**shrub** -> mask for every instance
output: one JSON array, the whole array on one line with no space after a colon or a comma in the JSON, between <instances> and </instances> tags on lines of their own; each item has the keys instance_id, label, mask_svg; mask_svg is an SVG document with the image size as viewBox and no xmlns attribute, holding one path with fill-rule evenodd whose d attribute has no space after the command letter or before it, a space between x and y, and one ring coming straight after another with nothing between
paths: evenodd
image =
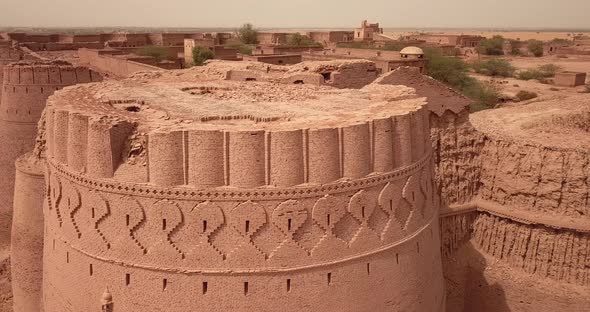
<instances>
[{"instance_id":1,"label":"shrub","mask_svg":"<svg viewBox=\"0 0 590 312\"><path fill-rule=\"evenodd\" d=\"M174 57L170 52L168 48L162 46L148 45L149 46L144 46L140 48L135 51L135 54L143 56L149 56L155 58L156 62L159 62L165 60L174 60Z\"/></svg>"},{"instance_id":2,"label":"shrub","mask_svg":"<svg viewBox=\"0 0 590 312\"><path fill-rule=\"evenodd\" d=\"M503 50L503 46L505 39L501 36L497 35L493 37L494 38L484 40L480 42L477 48L477 50L480 54L491 55L502 55L504 54Z\"/></svg>"},{"instance_id":3,"label":"shrub","mask_svg":"<svg viewBox=\"0 0 590 312\"><path fill-rule=\"evenodd\" d=\"M516 96L520 101L524 101L532 99L537 97L538 96L535 92L531 92L523 90L522 90L518 92Z\"/></svg>"},{"instance_id":4,"label":"shrub","mask_svg":"<svg viewBox=\"0 0 590 312\"><path fill-rule=\"evenodd\" d=\"M192 49L193 55L193 64L197 66L200 66L204 64L204 62L210 59L213 59L215 56L214 52L212 51L208 48L201 46L197 46Z\"/></svg>"},{"instance_id":5,"label":"shrub","mask_svg":"<svg viewBox=\"0 0 590 312\"><path fill-rule=\"evenodd\" d=\"M498 102L500 95L498 89L493 85L489 83L484 82L480 82L474 79L473 79L471 83L463 90L464 94L472 100L474 101L470 107L471 112L475 112L483 110L488 109L494 108Z\"/></svg>"},{"instance_id":6,"label":"shrub","mask_svg":"<svg viewBox=\"0 0 590 312\"><path fill-rule=\"evenodd\" d=\"M516 69L506 60L499 58L494 58L484 61L477 61L473 63L472 68L478 73L490 76L512 77Z\"/></svg>"},{"instance_id":7,"label":"shrub","mask_svg":"<svg viewBox=\"0 0 590 312\"><path fill-rule=\"evenodd\" d=\"M485 83L481 83L468 75L469 66L463 60L453 57L445 57L440 52L433 49L425 49L425 54L429 61L427 68L428 73L435 79L463 93L473 101L470 111L474 112L485 109L493 108L498 101L499 96L499 92L493 85Z\"/></svg>"},{"instance_id":8,"label":"shrub","mask_svg":"<svg viewBox=\"0 0 590 312\"><path fill-rule=\"evenodd\" d=\"M542 82L546 80L546 78L554 77L556 73L562 69L558 66L553 64L546 64L540 66L535 69L530 69L521 71L517 74L517 78L523 80L527 80L536 79Z\"/></svg>"},{"instance_id":9,"label":"shrub","mask_svg":"<svg viewBox=\"0 0 590 312\"><path fill-rule=\"evenodd\" d=\"M549 78L550 77L554 77L556 73L562 70L563 69L559 66L554 64L546 64L539 66L537 69L544 73L545 77Z\"/></svg>"},{"instance_id":10,"label":"shrub","mask_svg":"<svg viewBox=\"0 0 590 312\"><path fill-rule=\"evenodd\" d=\"M255 44L258 42L257 38L258 34L258 30L254 29L253 24L247 23L237 30L236 34L238 38L242 43L247 44Z\"/></svg>"},{"instance_id":11,"label":"shrub","mask_svg":"<svg viewBox=\"0 0 590 312\"><path fill-rule=\"evenodd\" d=\"M531 52L535 57L539 57L543 56L544 45L542 41L536 40L529 40L527 45L529 52Z\"/></svg>"}]
</instances>

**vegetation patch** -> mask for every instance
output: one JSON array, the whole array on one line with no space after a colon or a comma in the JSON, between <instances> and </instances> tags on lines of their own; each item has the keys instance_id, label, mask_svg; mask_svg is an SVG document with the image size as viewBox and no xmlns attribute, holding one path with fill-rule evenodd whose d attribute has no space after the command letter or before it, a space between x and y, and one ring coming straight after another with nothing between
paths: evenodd
<instances>
[{"instance_id":1,"label":"vegetation patch","mask_svg":"<svg viewBox=\"0 0 590 312\"><path fill-rule=\"evenodd\" d=\"M192 49L193 55L193 65L198 66L202 66L207 60L215 58L215 56L214 52L209 49L209 48L201 46L197 46Z\"/></svg>"},{"instance_id":2,"label":"vegetation patch","mask_svg":"<svg viewBox=\"0 0 590 312\"><path fill-rule=\"evenodd\" d=\"M491 58L493 59L473 62L472 67L475 72L485 75L489 76L498 77L512 77L516 69L507 60L499 58Z\"/></svg>"},{"instance_id":3,"label":"vegetation patch","mask_svg":"<svg viewBox=\"0 0 590 312\"><path fill-rule=\"evenodd\" d=\"M517 78L523 80L530 80L535 79L541 82L546 82L546 79L549 78L554 77L557 72L562 68L554 64L546 64L538 67L534 69L530 69L521 71L516 75Z\"/></svg>"},{"instance_id":4,"label":"vegetation patch","mask_svg":"<svg viewBox=\"0 0 590 312\"><path fill-rule=\"evenodd\" d=\"M461 59L454 57L448 57L444 56L438 51L434 49L426 49L425 53L429 61L427 68L428 74L435 79L464 94L472 100L473 102L470 108L471 112L474 112L486 109L494 108L498 102L500 94L496 87L491 84L479 81L474 78L469 76L469 66Z\"/></svg>"},{"instance_id":5,"label":"vegetation patch","mask_svg":"<svg viewBox=\"0 0 590 312\"><path fill-rule=\"evenodd\" d=\"M533 92L525 91L526 90L522 90L518 92L516 96L519 100L520 101L524 101L532 99L538 97L537 93Z\"/></svg>"}]
</instances>

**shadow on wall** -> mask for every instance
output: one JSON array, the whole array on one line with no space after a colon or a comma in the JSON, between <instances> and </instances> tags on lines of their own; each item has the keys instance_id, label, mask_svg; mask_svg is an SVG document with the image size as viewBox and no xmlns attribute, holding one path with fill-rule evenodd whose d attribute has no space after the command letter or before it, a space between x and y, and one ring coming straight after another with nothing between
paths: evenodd
<instances>
[{"instance_id":1,"label":"shadow on wall","mask_svg":"<svg viewBox=\"0 0 590 312\"><path fill-rule=\"evenodd\" d=\"M458 250L454 254L443 260L443 270L444 274L447 299L447 312L508 312L512 311L507 303L506 293L502 285L494 281L488 280L484 274L484 272L487 266L487 262L483 255L476 249L471 242L467 242Z\"/></svg>"}]
</instances>

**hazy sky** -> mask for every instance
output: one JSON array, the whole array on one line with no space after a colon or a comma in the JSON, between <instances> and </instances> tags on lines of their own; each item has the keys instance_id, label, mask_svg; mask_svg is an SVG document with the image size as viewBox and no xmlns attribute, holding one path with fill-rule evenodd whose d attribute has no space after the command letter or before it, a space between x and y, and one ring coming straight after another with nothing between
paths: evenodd
<instances>
[{"instance_id":1,"label":"hazy sky","mask_svg":"<svg viewBox=\"0 0 590 312\"><path fill-rule=\"evenodd\" d=\"M297 0L293 1L277 0L0 0L0 26L42 26L47 27L98 26L211 27L234 27L248 21L259 27L354 27L363 19L380 22L384 27L495 27L510 28L515 27L548 28L590 28L590 0L379 0L368 1L330 0Z\"/></svg>"}]
</instances>

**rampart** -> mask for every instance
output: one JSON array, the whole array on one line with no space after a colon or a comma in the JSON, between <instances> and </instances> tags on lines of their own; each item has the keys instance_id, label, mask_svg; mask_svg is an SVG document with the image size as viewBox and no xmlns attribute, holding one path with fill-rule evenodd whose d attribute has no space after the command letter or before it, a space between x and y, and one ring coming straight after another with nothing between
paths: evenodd
<instances>
[{"instance_id":1,"label":"rampart","mask_svg":"<svg viewBox=\"0 0 590 312\"><path fill-rule=\"evenodd\" d=\"M157 71L162 70L161 68L154 66L133 61L107 54L101 54L100 50L80 49L78 53L81 63L82 63L98 71L112 74L119 77L128 77L135 73L145 71Z\"/></svg>"},{"instance_id":2,"label":"rampart","mask_svg":"<svg viewBox=\"0 0 590 312\"><path fill-rule=\"evenodd\" d=\"M66 89L50 98L46 115L48 175L47 198L44 209L46 228L44 258L44 311L62 311L65 306L82 311L93 310L107 286L115 308L128 312L141 305L145 311L156 311L165 306L170 311L208 311L212 309L238 311L299 311L303 305L322 311L380 311L390 309L409 311L442 311L444 302L439 250L437 209L433 189L428 113L424 101L404 86L369 85L370 92L252 82L248 83L189 79L166 73L146 84L129 80L119 85L89 85ZM140 97L147 91L176 96ZM260 85L268 87L263 96L258 92ZM184 86L189 82L193 87L174 88L174 83ZM197 111L186 113L197 102ZM85 99L71 102L84 93Z\"/></svg>"}]
</instances>

